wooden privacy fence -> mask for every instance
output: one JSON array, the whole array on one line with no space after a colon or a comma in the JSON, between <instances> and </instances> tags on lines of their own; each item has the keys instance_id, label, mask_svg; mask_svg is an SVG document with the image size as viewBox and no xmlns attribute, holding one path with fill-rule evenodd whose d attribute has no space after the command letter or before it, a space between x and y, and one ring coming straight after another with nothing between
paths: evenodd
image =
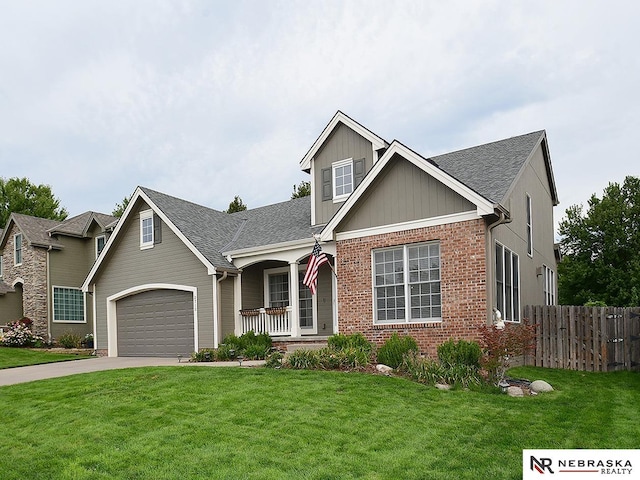
<instances>
[{"instance_id":1,"label":"wooden privacy fence","mask_svg":"<svg viewBox=\"0 0 640 480\"><path fill-rule=\"evenodd\" d=\"M525 317L528 324L535 324L537 334L535 352L526 356L526 364L544 367L589 371L640 370L640 308L600 307L565 306L525 306Z\"/></svg>"}]
</instances>

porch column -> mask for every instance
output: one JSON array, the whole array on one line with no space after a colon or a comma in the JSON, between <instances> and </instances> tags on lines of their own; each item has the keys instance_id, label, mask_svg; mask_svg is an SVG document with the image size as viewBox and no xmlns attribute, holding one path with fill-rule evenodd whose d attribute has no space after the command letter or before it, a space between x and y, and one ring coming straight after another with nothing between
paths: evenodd
<instances>
[{"instance_id":1,"label":"porch column","mask_svg":"<svg viewBox=\"0 0 640 480\"><path fill-rule=\"evenodd\" d=\"M291 337L300 337L299 306L299 287L298 264L297 262L290 262L290 288L289 294L291 310L290 314L291 330Z\"/></svg>"},{"instance_id":2,"label":"porch column","mask_svg":"<svg viewBox=\"0 0 640 480\"><path fill-rule=\"evenodd\" d=\"M242 307L242 275L243 274L239 273L234 279L234 317L235 321L234 326L235 335L239 336L243 334L242 329L242 325L240 311Z\"/></svg>"}]
</instances>

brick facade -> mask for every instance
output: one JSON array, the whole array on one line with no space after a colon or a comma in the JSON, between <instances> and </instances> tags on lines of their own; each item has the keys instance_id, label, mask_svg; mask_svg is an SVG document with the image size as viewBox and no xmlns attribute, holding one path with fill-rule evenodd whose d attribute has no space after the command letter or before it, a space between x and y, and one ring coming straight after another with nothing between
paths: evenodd
<instances>
[{"instance_id":1,"label":"brick facade","mask_svg":"<svg viewBox=\"0 0 640 480\"><path fill-rule=\"evenodd\" d=\"M349 334L360 332L379 346L395 332L401 335L411 335L418 343L422 353L435 357L437 346L450 338L473 340L479 340L478 328L487 322L487 314L485 225L482 219L339 241L337 241L338 313L339 333ZM437 240L440 244L441 267L442 322L412 324L374 325L372 277L372 250L376 249Z\"/></svg>"},{"instance_id":2,"label":"brick facade","mask_svg":"<svg viewBox=\"0 0 640 480\"><path fill-rule=\"evenodd\" d=\"M32 328L33 332L46 337L48 333L47 296L47 284L46 271L47 253L45 249L29 246L23 234L22 239L22 265L14 265L14 235L21 232L14 226L8 236L3 252L3 281L12 287L16 280L20 279L24 282L22 295L23 311L24 316L30 318L33 322Z\"/></svg>"}]
</instances>

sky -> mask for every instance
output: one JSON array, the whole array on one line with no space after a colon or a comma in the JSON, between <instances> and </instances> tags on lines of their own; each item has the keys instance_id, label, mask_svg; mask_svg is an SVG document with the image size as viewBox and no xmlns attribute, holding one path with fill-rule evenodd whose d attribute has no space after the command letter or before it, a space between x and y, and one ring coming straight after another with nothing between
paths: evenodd
<instances>
[{"instance_id":1,"label":"sky","mask_svg":"<svg viewBox=\"0 0 640 480\"><path fill-rule=\"evenodd\" d=\"M612 182L621 183L627 175L640 176L640 164L636 144L640 129L640 28L640 1L543 0L463 1L367 1L59 0L0 0L0 178L27 177L33 184L47 184L72 217L89 210L108 213L140 185L223 211L238 194L249 209L290 199L294 185L309 179L298 164L338 109L388 141L396 139L424 156L436 155L542 129L546 129L560 205L555 209L556 223L570 205L585 203Z\"/></svg>"}]
</instances>

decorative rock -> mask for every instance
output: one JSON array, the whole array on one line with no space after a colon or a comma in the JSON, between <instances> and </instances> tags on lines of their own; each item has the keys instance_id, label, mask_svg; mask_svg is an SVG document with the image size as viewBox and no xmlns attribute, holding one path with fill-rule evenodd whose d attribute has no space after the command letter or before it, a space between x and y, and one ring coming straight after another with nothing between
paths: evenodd
<instances>
[{"instance_id":1,"label":"decorative rock","mask_svg":"<svg viewBox=\"0 0 640 480\"><path fill-rule=\"evenodd\" d=\"M452 387L450 385L446 384L436 383L435 386L437 389L444 390L450 390Z\"/></svg>"},{"instance_id":2,"label":"decorative rock","mask_svg":"<svg viewBox=\"0 0 640 480\"><path fill-rule=\"evenodd\" d=\"M386 375L390 375L392 373L393 369L393 368L383 364L378 364L377 363L376 368L377 371Z\"/></svg>"},{"instance_id":3,"label":"decorative rock","mask_svg":"<svg viewBox=\"0 0 640 480\"><path fill-rule=\"evenodd\" d=\"M522 388L514 386L511 386L507 388L507 394L511 397L523 397L524 395Z\"/></svg>"},{"instance_id":4,"label":"decorative rock","mask_svg":"<svg viewBox=\"0 0 640 480\"><path fill-rule=\"evenodd\" d=\"M548 383L545 381L541 380L537 380L533 382L532 382L530 386L531 390L536 393L549 392L554 390L552 386Z\"/></svg>"}]
</instances>

